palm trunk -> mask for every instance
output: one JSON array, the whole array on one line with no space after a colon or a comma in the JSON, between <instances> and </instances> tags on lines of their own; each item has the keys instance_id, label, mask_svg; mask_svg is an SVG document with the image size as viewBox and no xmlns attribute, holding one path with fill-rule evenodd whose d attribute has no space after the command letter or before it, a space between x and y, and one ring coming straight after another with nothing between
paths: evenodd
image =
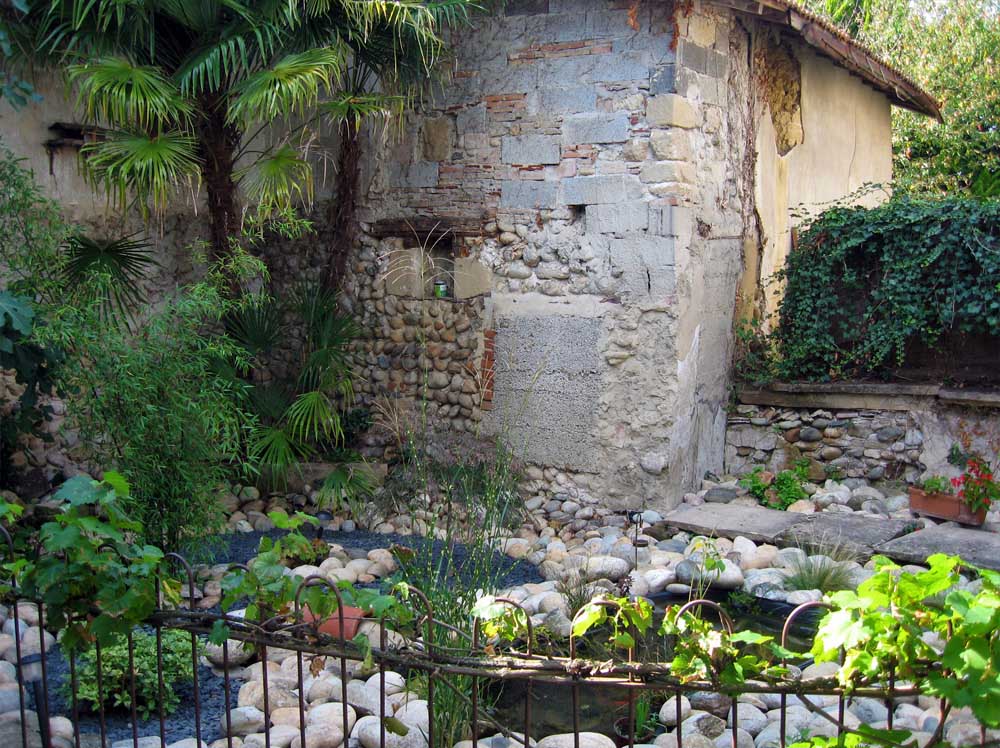
<instances>
[{"instance_id":1,"label":"palm trunk","mask_svg":"<svg viewBox=\"0 0 1000 748\"><path fill-rule=\"evenodd\" d=\"M239 130L226 122L224 109L218 105L218 99L213 97L202 101L202 114L197 130L202 161L202 177L205 183L210 221L210 244L213 258L217 259L230 254L231 243L240 233L240 219L237 195L237 187L233 177L237 149L241 140Z\"/></svg>"},{"instance_id":2,"label":"palm trunk","mask_svg":"<svg viewBox=\"0 0 1000 748\"><path fill-rule=\"evenodd\" d=\"M327 289L337 289L344 278L347 260L356 240L356 222L357 194L360 178L360 163L361 149L360 128L355 122L344 120L339 126L340 144L337 163L336 180L337 188L335 198L331 205L329 218L330 248L323 280Z\"/></svg>"}]
</instances>

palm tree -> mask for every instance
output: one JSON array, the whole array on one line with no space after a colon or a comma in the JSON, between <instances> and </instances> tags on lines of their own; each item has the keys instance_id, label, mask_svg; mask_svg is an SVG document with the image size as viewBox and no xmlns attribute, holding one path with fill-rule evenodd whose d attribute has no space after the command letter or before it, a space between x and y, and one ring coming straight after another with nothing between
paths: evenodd
<instances>
[{"instance_id":1,"label":"palm tree","mask_svg":"<svg viewBox=\"0 0 1000 748\"><path fill-rule=\"evenodd\" d=\"M309 203L313 194L313 166L308 155L323 124L339 128L346 145L341 151L337 193L353 196L356 189L358 136L363 118L401 113L414 93L413 83L426 78L442 55L441 26L466 18L471 0L132 0L32 0L7 28L23 57L51 66L53 59L69 76L82 114L101 134L83 149L85 172L121 206L136 202L146 214L163 210L181 188L203 183L211 222L211 246L217 257L227 253L245 218L240 204L251 206L254 218L265 220L289 211L296 202ZM353 198L347 220L336 210L338 234L353 221Z\"/></svg>"}]
</instances>

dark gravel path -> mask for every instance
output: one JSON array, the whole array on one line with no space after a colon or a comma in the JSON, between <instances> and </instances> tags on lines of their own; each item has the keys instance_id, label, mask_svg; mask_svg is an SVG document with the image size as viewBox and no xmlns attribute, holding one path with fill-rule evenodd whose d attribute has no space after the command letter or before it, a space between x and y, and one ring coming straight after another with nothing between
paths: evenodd
<instances>
[{"instance_id":1,"label":"dark gravel path","mask_svg":"<svg viewBox=\"0 0 1000 748\"><path fill-rule=\"evenodd\" d=\"M348 533L326 531L323 536L328 542L340 544L350 553L354 548L360 557L369 550L400 544L420 552L432 551L437 558L443 543L413 536L389 535L358 531ZM202 739L209 743L222 736L220 721L225 707L224 680L205 666L199 668L198 677L200 692ZM211 558L201 559L202 563L246 562L255 555L260 539L265 534L273 538L282 536L285 531L276 530L265 533L230 533L218 536L207 544ZM195 717L193 684L187 683L174 687L180 698L180 705L174 713L166 717L165 736L167 744L195 736ZM47 655L50 715L71 716L71 701L63 696L62 684L69 681L69 664L56 646ZM494 560L502 572L502 587L544 581L531 563L516 561L498 553ZM106 727L109 744L125 739L131 747L132 725L129 713L121 710L106 712ZM80 714L80 731L95 736L101 731L98 714L87 711ZM159 736L159 720L155 717L138 722L138 737ZM231 704L235 707L241 681L230 679ZM464 548L458 548L454 554L459 566L465 558ZM138 678L156 678L154 673L137 673Z\"/></svg>"}]
</instances>

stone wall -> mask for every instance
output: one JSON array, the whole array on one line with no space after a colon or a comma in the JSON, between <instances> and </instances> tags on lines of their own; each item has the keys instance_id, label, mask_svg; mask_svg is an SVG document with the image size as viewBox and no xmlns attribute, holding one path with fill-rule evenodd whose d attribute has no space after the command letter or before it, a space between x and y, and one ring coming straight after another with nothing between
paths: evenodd
<instances>
[{"instance_id":1,"label":"stone wall","mask_svg":"<svg viewBox=\"0 0 1000 748\"><path fill-rule=\"evenodd\" d=\"M450 401L447 415L453 427L507 433L532 467L537 487L612 506L671 506L711 467L721 464L733 298L740 268L746 203L738 178L744 147L739 133L748 92L745 68L746 41L726 14L698 6L589 0L522 0L508 3L502 15L476 18L474 33L461 32L451 79L408 121L403 138L383 145L366 164L363 218L366 237L355 264L357 282L350 287L368 330L364 355L381 391L421 376L394 370L393 356L409 344L410 325L427 305L392 278L394 268L420 264L411 258L439 232L455 238L455 303L478 299L468 333L480 343L456 346L462 361L472 351L478 378L493 382L492 408L481 413ZM446 396L475 395L464 373L456 371ZM489 370L482 368L484 330L496 332ZM420 350L405 357L421 371ZM459 293L459 272L472 278ZM467 369L453 359L449 369Z\"/></svg>"},{"instance_id":2,"label":"stone wall","mask_svg":"<svg viewBox=\"0 0 1000 748\"><path fill-rule=\"evenodd\" d=\"M913 483L924 470L921 460L923 434L911 413L871 410L835 411L805 408L793 409L748 405L741 405L727 419L725 471L735 475L748 473L758 466L775 473L792 468L798 460L808 459L810 463L810 479L817 483L829 478L863 478L873 482L886 479L902 479Z\"/></svg>"},{"instance_id":3,"label":"stone wall","mask_svg":"<svg viewBox=\"0 0 1000 748\"><path fill-rule=\"evenodd\" d=\"M776 385L774 390L743 390L739 396L745 400L728 415L724 471L738 476L747 473L759 466L774 473L792 467L797 459L809 458L813 482L829 477L863 478L873 482L898 479L912 484L931 475L956 475L959 471L949 462L949 455L956 446L964 453L975 453L992 460L1000 451L1000 402L994 394L927 386L838 383L826 385Z\"/></svg>"}]
</instances>

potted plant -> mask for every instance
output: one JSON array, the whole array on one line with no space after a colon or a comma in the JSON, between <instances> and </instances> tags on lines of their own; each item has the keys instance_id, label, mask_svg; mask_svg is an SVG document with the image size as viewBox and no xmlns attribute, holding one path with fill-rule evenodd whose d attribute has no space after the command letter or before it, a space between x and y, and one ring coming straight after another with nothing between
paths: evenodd
<instances>
[{"instance_id":1,"label":"potted plant","mask_svg":"<svg viewBox=\"0 0 1000 748\"><path fill-rule=\"evenodd\" d=\"M956 521L963 524L979 526L984 523L987 511L994 501L1000 500L1000 483L995 479L993 471L987 462L978 456L969 456L962 475L948 480L941 476L933 476L924 481L921 487L910 487L909 491L911 511L941 519Z\"/></svg>"},{"instance_id":2,"label":"potted plant","mask_svg":"<svg viewBox=\"0 0 1000 748\"><path fill-rule=\"evenodd\" d=\"M634 714L632 740L633 744L650 743L653 738L659 725L658 715L653 708L651 696L644 692L637 695L634 707ZM629 746L629 719L626 714L615 721L613 726L618 746Z\"/></svg>"}]
</instances>

